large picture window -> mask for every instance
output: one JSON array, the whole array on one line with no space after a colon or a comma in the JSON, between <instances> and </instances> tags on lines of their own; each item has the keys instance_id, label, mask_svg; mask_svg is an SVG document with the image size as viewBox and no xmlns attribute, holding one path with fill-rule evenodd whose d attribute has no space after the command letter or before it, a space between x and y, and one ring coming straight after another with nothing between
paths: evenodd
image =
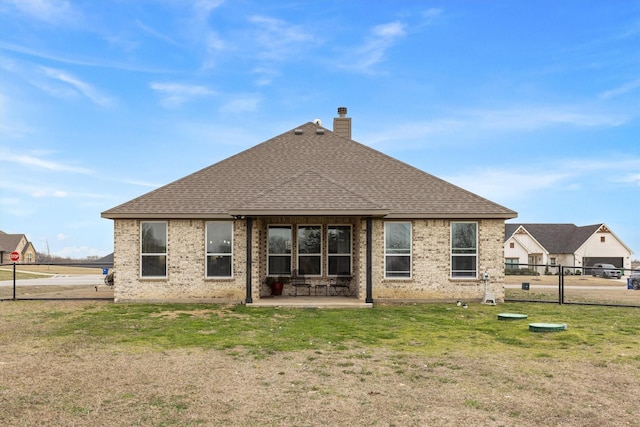
<instances>
[{"instance_id":1,"label":"large picture window","mask_svg":"<svg viewBox=\"0 0 640 427\"><path fill-rule=\"evenodd\" d=\"M167 262L167 222L141 222L141 277L166 277L167 270L166 266Z\"/></svg>"},{"instance_id":2,"label":"large picture window","mask_svg":"<svg viewBox=\"0 0 640 427\"><path fill-rule=\"evenodd\" d=\"M410 278L412 269L412 228L410 222L385 222L385 278Z\"/></svg>"},{"instance_id":3,"label":"large picture window","mask_svg":"<svg viewBox=\"0 0 640 427\"><path fill-rule=\"evenodd\" d=\"M268 275L287 275L291 274L291 252L292 230L290 226L270 226L268 229Z\"/></svg>"},{"instance_id":4,"label":"large picture window","mask_svg":"<svg viewBox=\"0 0 640 427\"><path fill-rule=\"evenodd\" d=\"M451 278L477 278L477 259L478 255L477 246L478 234L477 232L478 224L475 222L453 222L451 225Z\"/></svg>"},{"instance_id":5,"label":"large picture window","mask_svg":"<svg viewBox=\"0 0 640 427\"><path fill-rule=\"evenodd\" d=\"M352 262L352 233L351 226L335 225L329 225L327 229L328 251L327 261L328 267L328 275L336 276L340 275L349 276L352 274L351 268Z\"/></svg>"},{"instance_id":6,"label":"large picture window","mask_svg":"<svg viewBox=\"0 0 640 427\"><path fill-rule=\"evenodd\" d=\"M298 253L297 264L299 273L308 276L318 276L322 274L321 268L322 260L322 226L312 226L304 225L297 228L297 255Z\"/></svg>"},{"instance_id":7,"label":"large picture window","mask_svg":"<svg viewBox=\"0 0 640 427\"><path fill-rule=\"evenodd\" d=\"M232 277L233 243L233 222L219 222L208 222L206 225L206 273L207 277Z\"/></svg>"}]
</instances>

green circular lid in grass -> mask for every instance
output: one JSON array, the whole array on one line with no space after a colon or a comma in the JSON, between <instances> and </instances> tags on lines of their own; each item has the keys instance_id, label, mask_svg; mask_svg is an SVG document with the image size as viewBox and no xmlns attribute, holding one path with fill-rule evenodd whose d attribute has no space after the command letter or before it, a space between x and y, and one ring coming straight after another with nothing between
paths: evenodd
<instances>
[{"instance_id":1,"label":"green circular lid in grass","mask_svg":"<svg viewBox=\"0 0 640 427\"><path fill-rule=\"evenodd\" d=\"M515 320L526 319L528 316L525 314L511 313L502 313L498 314L498 320Z\"/></svg>"},{"instance_id":2,"label":"green circular lid in grass","mask_svg":"<svg viewBox=\"0 0 640 427\"><path fill-rule=\"evenodd\" d=\"M550 332L563 331L567 329L567 324L541 323L529 323L529 330L535 332Z\"/></svg>"}]
</instances>

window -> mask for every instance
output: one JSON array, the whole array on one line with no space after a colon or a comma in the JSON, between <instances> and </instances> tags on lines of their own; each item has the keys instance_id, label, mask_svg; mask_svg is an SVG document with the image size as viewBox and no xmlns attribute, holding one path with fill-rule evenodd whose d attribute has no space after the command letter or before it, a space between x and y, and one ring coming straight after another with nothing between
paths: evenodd
<instances>
[{"instance_id":1,"label":"window","mask_svg":"<svg viewBox=\"0 0 640 427\"><path fill-rule=\"evenodd\" d=\"M167 222L141 222L141 277L166 277L167 273L166 267L167 257Z\"/></svg>"},{"instance_id":2,"label":"window","mask_svg":"<svg viewBox=\"0 0 640 427\"><path fill-rule=\"evenodd\" d=\"M506 258L505 261L505 269L509 271L516 270L519 268L519 258Z\"/></svg>"},{"instance_id":3,"label":"window","mask_svg":"<svg viewBox=\"0 0 640 427\"><path fill-rule=\"evenodd\" d=\"M322 253L322 230L321 226L303 226L297 227L297 265L299 273L307 276L321 275Z\"/></svg>"},{"instance_id":4,"label":"window","mask_svg":"<svg viewBox=\"0 0 640 427\"><path fill-rule=\"evenodd\" d=\"M208 222L206 225L206 273L207 277L232 277L233 243L233 222Z\"/></svg>"},{"instance_id":5,"label":"window","mask_svg":"<svg viewBox=\"0 0 640 427\"><path fill-rule=\"evenodd\" d=\"M411 278L412 260L411 244L412 242L412 230L411 223L407 222L385 222L385 278Z\"/></svg>"},{"instance_id":6,"label":"window","mask_svg":"<svg viewBox=\"0 0 640 427\"><path fill-rule=\"evenodd\" d=\"M453 222L451 225L451 278L477 278L477 223L473 222Z\"/></svg>"},{"instance_id":7,"label":"window","mask_svg":"<svg viewBox=\"0 0 640 427\"><path fill-rule=\"evenodd\" d=\"M601 236L600 239L601 242L604 243L606 241L605 236Z\"/></svg>"},{"instance_id":8,"label":"window","mask_svg":"<svg viewBox=\"0 0 640 427\"><path fill-rule=\"evenodd\" d=\"M550 260L550 265L555 266L556 264L556 259L555 257L551 257Z\"/></svg>"},{"instance_id":9,"label":"window","mask_svg":"<svg viewBox=\"0 0 640 427\"><path fill-rule=\"evenodd\" d=\"M328 249L327 247L328 255L327 259L328 269L328 275L344 275L349 276L352 274L351 269L352 245L351 230L351 226L347 226L329 225L327 231Z\"/></svg>"},{"instance_id":10,"label":"window","mask_svg":"<svg viewBox=\"0 0 640 427\"><path fill-rule=\"evenodd\" d=\"M290 226L270 226L268 229L268 275L287 275L291 274L291 249L292 231Z\"/></svg>"},{"instance_id":11,"label":"window","mask_svg":"<svg viewBox=\"0 0 640 427\"><path fill-rule=\"evenodd\" d=\"M510 242L509 246L512 250L513 249L515 248L515 244L514 242Z\"/></svg>"}]
</instances>

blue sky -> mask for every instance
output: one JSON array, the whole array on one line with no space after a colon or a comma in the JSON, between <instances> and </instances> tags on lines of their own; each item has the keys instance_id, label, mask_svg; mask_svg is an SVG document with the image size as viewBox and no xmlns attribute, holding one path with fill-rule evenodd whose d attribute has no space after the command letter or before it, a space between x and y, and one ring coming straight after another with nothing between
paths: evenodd
<instances>
[{"instance_id":1,"label":"blue sky","mask_svg":"<svg viewBox=\"0 0 640 427\"><path fill-rule=\"evenodd\" d=\"M214 163L317 117L329 128L339 106L348 106L355 140L519 212L518 222L593 224L605 223L640 257L640 2L631 0L495 1L298 1L114 0L92 1L0 0L0 231L27 234L39 251L68 257L101 256L113 251L113 221L100 218L101 212Z\"/></svg>"}]
</instances>

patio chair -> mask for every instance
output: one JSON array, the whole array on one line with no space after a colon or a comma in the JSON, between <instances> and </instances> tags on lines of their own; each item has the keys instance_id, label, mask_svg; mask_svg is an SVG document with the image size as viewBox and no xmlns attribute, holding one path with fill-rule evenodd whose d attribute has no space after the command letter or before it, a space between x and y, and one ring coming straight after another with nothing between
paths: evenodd
<instances>
[{"instance_id":1,"label":"patio chair","mask_svg":"<svg viewBox=\"0 0 640 427\"><path fill-rule=\"evenodd\" d=\"M341 294L345 296L352 296L350 284L351 282L351 276L338 276L333 283L330 284L330 294L335 296Z\"/></svg>"},{"instance_id":2,"label":"patio chair","mask_svg":"<svg viewBox=\"0 0 640 427\"><path fill-rule=\"evenodd\" d=\"M295 296L298 296L298 288L307 288L309 297L311 294L311 284L307 283L304 275L297 270L293 270L291 277L290 284L294 287L295 291Z\"/></svg>"}]
</instances>

